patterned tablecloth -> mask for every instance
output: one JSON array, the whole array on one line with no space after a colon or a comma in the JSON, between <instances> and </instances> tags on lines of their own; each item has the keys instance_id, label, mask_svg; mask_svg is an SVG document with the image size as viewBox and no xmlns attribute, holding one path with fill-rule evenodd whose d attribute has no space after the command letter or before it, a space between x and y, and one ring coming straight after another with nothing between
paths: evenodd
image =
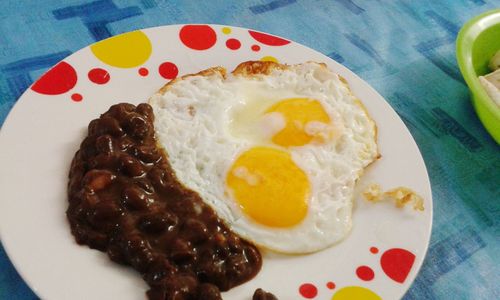
<instances>
[{"instance_id":1,"label":"patterned tablecloth","mask_svg":"<svg viewBox=\"0 0 500 300\"><path fill-rule=\"evenodd\" d=\"M500 148L486 132L477 118L470 103L468 91L458 69L455 57L455 40L460 27L470 18L488 10L500 7L500 0L488 0L393 1L387 0L258 0L234 1L109 0L86 1L78 0L18 0L1 0L0 5L0 124L2 124L13 105L27 87L51 66L82 47L113 35L141 28L178 23L216 23L251 28L283 36L320 51L351 69L378 90L397 112L407 125L419 146L427 166L432 185L434 201L434 224L429 251L418 277L403 299L500 299ZM20 277L0 245L0 299L30 299L37 298Z\"/></svg>"}]
</instances>

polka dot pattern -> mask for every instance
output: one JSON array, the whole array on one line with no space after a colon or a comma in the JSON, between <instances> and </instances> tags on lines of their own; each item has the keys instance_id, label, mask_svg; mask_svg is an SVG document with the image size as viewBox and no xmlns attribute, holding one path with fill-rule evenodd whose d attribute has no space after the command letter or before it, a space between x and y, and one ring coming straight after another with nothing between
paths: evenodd
<instances>
[{"instance_id":1,"label":"polka dot pattern","mask_svg":"<svg viewBox=\"0 0 500 300\"><path fill-rule=\"evenodd\" d=\"M399 283L403 283L406 279L414 263L415 259L415 255L407 250L399 248L393 248L388 250L383 253L380 259L380 264L385 274L390 278L395 281Z\"/></svg>"},{"instance_id":2,"label":"polka dot pattern","mask_svg":"<svg viewBox=\"0 0 500 300\"><path fill-rule=\"evenodd\" d=\"M299 292L304 298L308 299L312 299L316 297L318 293L318 290L316 286L310 283L303 283L299 288Z\"/></svg>"},{"instance_id":3,"label":"polka dot pattern","mask_svg":"<svg viewBox=\"0 0 500 300\"><path fill-rule=\"evenodd\" d=\"M90 46L92 53L102 62L114 67L123 68L130 68L139 66L148 60L152 52L152 45L148 37L142 31L134 31L131 32L115 36L96 43Z\"/></svg>"},{"instance_id":4,"label":"polka dot pattern","mask_svg":"<svg viewBox=\"0 0 500 300\"><path fill-rule=\"evenodd\" d=\"M278 61L275 57L271 56L265 56L263 57L259 60L264 61L270 61L278 63Z\"/></svg>"},{"instance_id":5,"label":"polka dot pattern","mask_svg":"<svg viewBox=\"0 0 500 300\"><path fill-rule=\"evenodd\" d=\"M170 62L165 62L160 65L158 70L160 75L164 78L170 80L176 78L178 74L178 69L177 67L174 63Z\"/></svg>"},{"instance_id":6,"label":"polka dot pattern","mask_svg":"<svg viewBox=\"0 0 500 300\"><path fill-rule=\"evenodd\" d=\"M290 41L268 34L255 31L249 30L249 34L257 41L263 44L270 46L281 46L286 45L290 43Z\"/></svg>"},{"instance_id":7,"label":"polka dot pattern","mask_svg":"<svg viewBox=\"0 0 500 300\"><path fill-rule=\"evenodd\" d=\"M383 299L374 292L367 288L358 286L349 286L341 289L336 292L331 299L332 300L352 300L356 299L363 300L381 300Z\"/></svg>"},{"instance_id":8,"label":"polka dot pattern","mask_svg":"<svg viewBox=\"0 0 500 300\"><path fill-rule=\"evenodd\" d=\"M217 36L215 31L211 27L207 25L186 25L181 28L179 35L180 39L185 46L191 49L196 50L205 50L209 49L214 46L217 40Z\"/></svg>"},{"instance_id":9,"label":"polka dot pattern","mask_svg":"<svg viewBox=\"0 0 500 300\"><path fill-rule=\"evenodd\" d=\"M149 72L150 71L146 68L143 67L139 69L138 72L140 76L144 76L142 77L148 76Z\"/></svg>"},{"instance_id":10,"label":"polka dot pattern","mask_svg":"<svg viewBox=\"0 0 500 300\"><path fill-rule=\"evenodd\" d=\"M413 265L415 259L415 255L406 249L396 248L392 248L385 251L380 258L380 263L385 275L394 281L401 283L405 281ZM373 300L382 299L374 292L367 288L359 286L348 286L340 288L332 297L332 300L364 299ZM375 271L369 266L363 265L356 268L355 273L358 278L363 282L369 282L375 279ZM304 283L299 286L299 294L306 299L313 299L318 295L319 291L315 284L309 283ZM328 281L325 285L326 289L330 291L335 290L338 286L332 281ZM374 246L369 248L370 253L375 254L379 253L379 249Z\"/></svg>"},{"instance_id":11,"label":"polka dot pattern","mask_svg":"<svg viewBox=\"0 0 500 300\"><path fill-rule=\"evenodd\" d=\"M109 73L105 70L101 68L93 68L95 69L91 69L88 73L88 77L91 82L101 85L106 83L109 82L110 78L110 77Z\"/></svg>"},{"instance_id":12,"label":"polka dot pattern","mask_svg":"<svg viewBox=\"0 0 500 300\"><path fill-rule=\"evenodd\" d=\"M71 65L66 62L62 61L56 65L51 69L43 75L32 85L31 89L36 92L41 94L48 95L59 95L67 92L75 86L77 82L77 74L75 69Z\"/></svg>"},{"instance_id":13,"label":"polka dot pattern","mask_svg":"<svg viewBox=\"0 0 500 300\"><path fill-rule=\"evenodd\" d=\"M83 96L82 95L78 93L75 93L71 95L71 99L76 102L79 102L83 100Z\"/></svg>"},{"instance_id":14,"label":"polka dot pattern","mask_svg":"<svg viewBox=\"0 0 500 300\"><path fill-rule=\"evenodd\" d=\"M240 48L241 46L241 42L239 40L232 38L227 40L226 43L227 48L231 49L232 50L236 50Z\"/></svg>"},{"instance_id":15,"label":"polka dot pattern","mask_svg":"<svg viewBox=\"0 0 500 300\"><path fill-rule=\"evenodd\" d=\"M365 281L369 281L373 280L374 276L374 272L370 267L366 266L361 266L356 269L356 274L361 280Z\"/></svg>"}]
</instances>

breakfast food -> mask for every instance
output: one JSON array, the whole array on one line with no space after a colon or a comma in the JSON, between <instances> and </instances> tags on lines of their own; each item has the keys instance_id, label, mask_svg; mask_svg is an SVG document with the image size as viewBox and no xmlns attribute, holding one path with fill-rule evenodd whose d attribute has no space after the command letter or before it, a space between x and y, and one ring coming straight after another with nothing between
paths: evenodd
<instances>
[{"instance_id":1,"label":"breakfast food","mask_svg":"<svg viewBox=\"0 0 500 300\"><path fill-rule=\"evenodd\" d=\"M253 278L260 269L262 261L260 254L256 247L235 235L217 216L210 206L204 203L196 192L190 190L178 181L165 155L157 146L153 126L153 111L147 103L136 106L129 104L119 104L113 106L99 118L89 123L87 136L73 159L69 176L67 216L71 226L71 230L77 242L107 253L110 259L118 263L129 265L138 270L150 287L148 294L149 299L221 299L220 293Z\"/></svg>"},{"instance_id":2,"label":"breakfast food","mask_svg":"<svg viewBox=\"0 0 500 300\"><path fill-rule=\"evenodd\" d=\"M262 258L255 245L286 253L307 253L323 249L344 238L350 230L354 186L366 167L379 157L375 124L360 101L352 95L344 79L331 71L323 64L310 62L291 66L270 62L245 62L228 75L224 68L216 67L171 81L150 98L149 103L136 106L124 103L113 106L99 118L89 123L88 134L72 162L68 184L69 206L67 212L72 232L78 243L106 252L113 261L131 266L140 272L151 289L146 293L150 299L221 299L220 293L253 278L261 268ZM257 289L252 299L277 299L270 293Z\"/></svg>"},{"instance_id":3,"label":"breakfast food","mask_svg":"<svg viewBox=\"0 0 500 300\"><path fill-rule=\"evenodd\" d=\"M343 239L350 230L354 186L366 167L379 157L375 124L360 101L353 96L344 79L331 71L323 64L311 62L295 65L287 65L263 61L242 63L229 75L223 68L217 67L171 81L149 100L155 115L154 127L159 142L167 154L174 173L185 186L198 193L203 201L211 206L234 232L260 246L285 253L306 253L321 250Z\"/></svg>"},{"instance_id":4,"label":"breakfast food","mask_svg":"<svg viewBox=\"0 0 500 300\"><path fill-rule=\"evenodd\" d=\"M483 76L480 76L479 79L487 93L496 105L500 107L500 49L491 59L489 63L489 67L492 72Z\"/></svg>"}]
</instances>

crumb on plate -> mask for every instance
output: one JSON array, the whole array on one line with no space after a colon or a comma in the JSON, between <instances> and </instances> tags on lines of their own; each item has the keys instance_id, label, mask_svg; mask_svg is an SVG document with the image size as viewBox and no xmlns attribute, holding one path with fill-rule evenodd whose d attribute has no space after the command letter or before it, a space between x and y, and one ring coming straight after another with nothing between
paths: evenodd
<instances>
[{"instance_id":1,"label":"crumb on plate","mask_svg":"<svg viewBox=\"0 0 500 300\"><path fill-rule=\"evenodd\" d=\"M390 201L394 201L396 207L401 208L405 206L409 203L413 203L413 210L424 211L423 198L417 194L417 193L406 187L397 187L389 190L383 193L379 184L372 184L367 187L363 193L363 195L367 201L373 202Z\"/></svg>"}]
</instances>

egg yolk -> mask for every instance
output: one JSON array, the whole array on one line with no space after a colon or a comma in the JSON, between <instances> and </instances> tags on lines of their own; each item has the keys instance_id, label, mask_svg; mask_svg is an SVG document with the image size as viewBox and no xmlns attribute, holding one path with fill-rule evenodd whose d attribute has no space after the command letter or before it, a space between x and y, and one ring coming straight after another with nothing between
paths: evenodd
<instances>
[{"instance_id":1,"label":"egg yolk","mask_svg":"<svg viewBox=\"0 0 500 300\"><path fill-rule=\"evenodd\" d=\"M294 162L288 152L268 147L254 147L241 154L232 165L227 175L226 183L232 196L242 209L244 213L260 224L273 227L288 227L298 224L305 218L308 208L307 204L310 191L310 185L306 174Z\"/></svg>"},{"instance_id":2,"label":"egg yolk","mask_svg":"<svg viewBox=\"0 0 500 300\"><path fill-rule=\"evenodd\" d=\"M285 119L285 127L275 134L272 138L273 143L284 147L293 146L300 146L311 143L312 141L322 143L331 138L333 134L330 118L318 100L306 98L291 98L280 101L266 110L266 113L279 113Z\"/></svg>"}]
</instances>

